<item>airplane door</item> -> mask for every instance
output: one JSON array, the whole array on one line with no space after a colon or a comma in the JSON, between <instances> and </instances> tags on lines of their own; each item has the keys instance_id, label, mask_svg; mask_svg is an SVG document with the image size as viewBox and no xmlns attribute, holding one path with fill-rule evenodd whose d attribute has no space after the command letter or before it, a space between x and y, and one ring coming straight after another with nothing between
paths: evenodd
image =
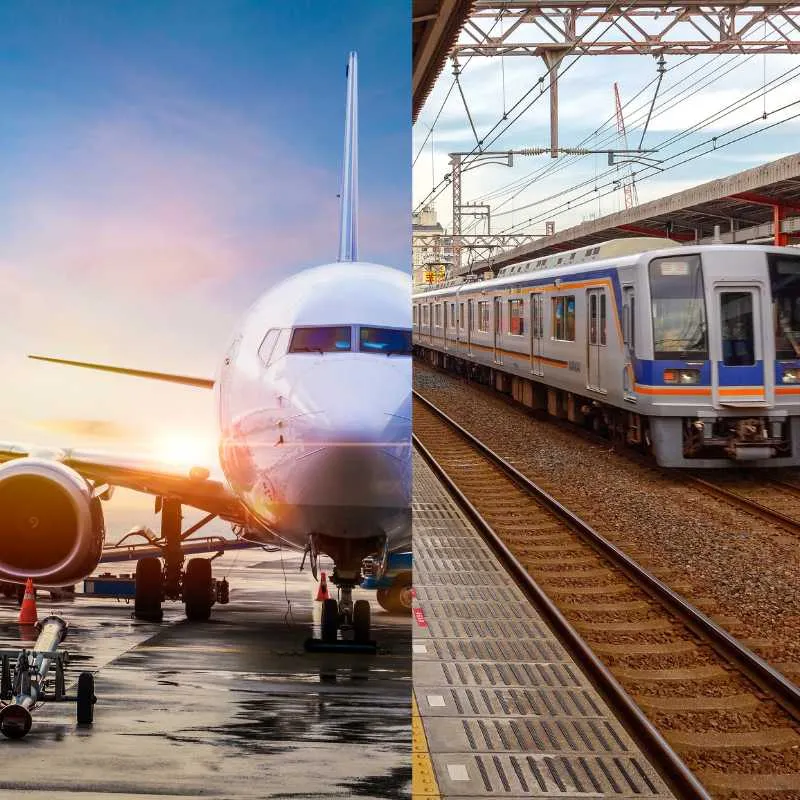
<instances>
[{"instance_id":1,"label":"airplane door","mask_svg":"<svg viewBox=\"0 0 800 800\"><path fill-rule=\"evenodd\" d=\"M502 299L499 297L495 297L494 300L494 361L498 364L502 364Z\"/></svg>"},{"instance_id":2,"label":"airplane door","mask_svg":"<svg viewBox=\"0 0 800 800\"><path fill-rule=\"evenodd\" d=\"M468 298L467 303L466 337L467 349L467 353L470 357L472 354L472 345L471 336L473 328L473 300Z\"/></svg>"},{"instance_id":3,"label":"airplane door","mask_svg":"<svg viewBox=\"0 0 800 800\"><path fill-rule=\"evenodd\" d=\"M587 303L588 307L587 320L587 388L595 391L604 392L601 373L601 361L602 351L606 344L607 330L607 301L605 289L587 289Z\"/></svg>"},{"instance_id":4,"label":"airplane door","mask_svg":"<svg viewBox=\"0 0 800 800\"><path fill-rule=\"evenodd\" d=\"M544 325L543 321L544 301L544 296L540 293L531 293L529 306L530 322L530 346L531 368L532 375L543 376L543 366L542 362L543 348L543 335Z\"/></svg>"},{"instance_id":5,"label":"airplane door","mask_svg":"<svg viewBox=\"0 0 800 800\"><path fill-rule=\"evenodd\" d=\"M715 286L714 302L717 315L710 315L711 319L718 318L717 330L712 329L711 342L713 403L715 407L763 407L774 402L774 381L766 379L764 364L764 320L761 313L762 303L762 288L758 285L725 284Z\"/></svg>"},{"instance_id":6,"label":"airplane door","mask_svg":"<svg viewBox=\"0 0 800 800\"><path fill-rule=\"evenodd\" d=\"M633 286L623 286L623 345L624 361L622 378L624 399L631 401L636 401L637 397L635 389L635 353L636 343L635 339L636 313L635 290Z\"/></svg>"}]
</instances>

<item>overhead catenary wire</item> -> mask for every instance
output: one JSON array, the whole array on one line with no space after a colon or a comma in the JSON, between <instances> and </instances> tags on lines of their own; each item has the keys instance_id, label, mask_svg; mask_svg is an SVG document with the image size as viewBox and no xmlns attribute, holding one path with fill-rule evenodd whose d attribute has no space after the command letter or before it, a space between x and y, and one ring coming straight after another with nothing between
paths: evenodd
<instances>
[{"instance_id":1,"label":"overhead catenary wire","mask_svg":"<svg viewBox=\"0 0 800 800\"><path fill-rule=\"evenodd\" d=\"M507 113L503 114L499 120L486 134L483 138L478 140L479 144L468 153L462 162L464 166L468 165L467 159L478 151L478 148L486 149L510 127L546 92L542 87L545 80L558 68L558 64L553 64L508 110L512 112L523 103L536 88L540 86L540 92L501 132L490 141L486 141L502 124L507 117ZM450 172L442 180L414 210L418 211L437 198L452 179ZM582 43L585 38L601 21L601 17L597 17L588 27L568 48L563 57L569 56L572 51ZM613 20L600 35L596 42L615 24ZM610 13L621 3L612 3L606 13ZM577 60L577 58L560 73L564 75Z\"/></svg>"},{"instance_id":2,"label":"overhead catenary wire","mask_svg":"<svg viewBox=\"0 0 800 800\"><path fill-rule=\"evenodd\" d=\"M691 162L705 155L749 138L765 131L794 120L800 118L800 112L726 142L719 142L720 139L757 121L763 121L762 115L722 133L709 138L704 141L671 156L668 160L679 158L703 146L712 145L707 149L689 157L683 158L680 162L667 167L642 167L653 171L646 174L636 173L637 180L643 181L662 173ZM535 224L551 216L561 210L573 210L594 201L596 192L601 188L612 187L615 182L611 181L592 191L566 201L558 206L547 209L535 217L531 217L522 224L528 225ZM767 117L800 104L800 100L796 100L770 112L767 112ZM602 196L608 196L614 192L615 188L610 191L603 193ZM562 196L563 192L548 198L553 199L557 196Z\"/></svg>"},{"instance_id":3,"label":"overhead catenary wire","mask_svg":"<svg viewBox=\"0 0 800 800\"><path fill-rule=\"evenodd\" d=\"M729 56L730 60L710 70L706 75L691 73L666 90L664 97L665 104L656 116L659 116L679 104L685 96L706 87L720 78L741 67L754 58L755 54L742 59L736 56ZM573 165L578 158L568 157L540 168L485 195L485 202L501 197L506 194L513 193L508 199L499 204L493 213L500 215L500 211L512 198L517 196L534 182L546 176L554 174ZM660 74L639 91L622 108L626 108L655 82L659 83L664 74L659 70ZM585 144L598 134L608 124L614 119L613 114L597 129L583 140L579 146ZM692 77L696 78L689 86L682 89L670 101L668 97L684 83ZM673 70L696 58L698 54L693 54L669 69ZM719 54L711 59L701 70L705 69L715 61L729 54ZM470 222L463 232L467 232L475 227L475 222ZM652 114L653 104L651 103L646 124L647 127ZM602 143L607 143L612 134L610 131ZM632 119L633 126L638 124L639 119ZM634 114L646 106L642 105ZM777 30L781 31L783 26L779 26ZM713 75L723 70L722 74Z\"/></svg>"}]
</instances>

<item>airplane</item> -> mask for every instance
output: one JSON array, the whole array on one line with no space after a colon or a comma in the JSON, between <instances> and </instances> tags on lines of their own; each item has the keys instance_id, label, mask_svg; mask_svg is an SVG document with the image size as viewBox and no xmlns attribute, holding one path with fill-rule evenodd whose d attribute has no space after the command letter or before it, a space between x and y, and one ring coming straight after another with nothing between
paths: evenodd
<instances>
[{"instance_id":1,"label":"airplane","mask_svg":"<svg viewBox=\"0 0 800 800\"><path fill-rule=\"evenodd\" d=\"M254 544L284 545L305 552L316 579L318 557L324 553L335 563L331 580L339 589L339 600L325 600L322 610L322 642L370 643L370 608L367 600L352 601L352 589L360 584L362 559L375 554L385 566L391 553L411 549L411 280L407 272L358 260L357 55L348 56L344 149L340 204L338 261L300 271L267 291L249 310L229 344L215 379L31 355L40 360L214 390L219 430L219 471L201 465L182 470L134 457L77 449L49 449L0 442L0 543L0 581L22 582L31 576L39 587L69 586L91 574L103 556L105 529L101 504L117 486L152 494L161 519L162 560L151 557L137 561L135 615L143 619L162 619L161 598L183 599L188 619L208 620L213 599L210 558L192 558L184 571L181 544L189 532L181 531L182 505L208 512L202 523L217 517L230 522L238 538Z\"/></svg>"}]
</instances>

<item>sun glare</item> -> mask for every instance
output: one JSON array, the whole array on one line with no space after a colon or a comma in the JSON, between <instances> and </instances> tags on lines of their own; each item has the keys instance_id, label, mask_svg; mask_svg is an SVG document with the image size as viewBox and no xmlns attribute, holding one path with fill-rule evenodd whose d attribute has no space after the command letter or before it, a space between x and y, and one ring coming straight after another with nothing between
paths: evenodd
<instances>
[{"instance_id":1,"label":"sun glare","mask_svg":"<svg viewBox=\"0 0 800 800\"><path fill-rule=\"evenodd\" d=\"M211 467L215 459L216 443L207 436L185 433L170 432L161 436L153 443L153 450L156 457L165 463L195 466Z\"/></svg>"}]
</instances>

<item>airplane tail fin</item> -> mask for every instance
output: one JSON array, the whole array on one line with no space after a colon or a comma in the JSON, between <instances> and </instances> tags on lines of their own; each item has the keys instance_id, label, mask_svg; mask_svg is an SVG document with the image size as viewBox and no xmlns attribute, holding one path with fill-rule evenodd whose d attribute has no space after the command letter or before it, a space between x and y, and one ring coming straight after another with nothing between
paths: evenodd
<instances>
[{"instance_id":1,"label":"airplane tail fin","mask_svg":"<svg viewBox=\"0 0 800 800\"><path fill-rule=\"evenodd\" d=\"M358 257L358 111L357 84L357 53L351 52L348 57L347 72L347 92L344 149L340 201L339 261L357 261Z\"/></svg>"}]
</instances>

